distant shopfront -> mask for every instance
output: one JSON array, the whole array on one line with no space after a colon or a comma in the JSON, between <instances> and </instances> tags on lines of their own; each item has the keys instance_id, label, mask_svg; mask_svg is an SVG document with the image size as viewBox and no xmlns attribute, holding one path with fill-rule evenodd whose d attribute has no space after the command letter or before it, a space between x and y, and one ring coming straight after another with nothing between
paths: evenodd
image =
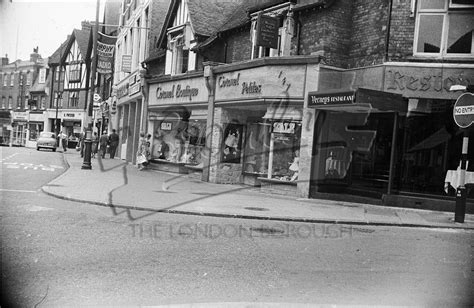
<instances>
[{"instance_id":1,"label":"distant shopfront","mask_svg":"<svg viewBox=\"0 0 474 308\"><path fill-rule=\"evenodd\" d=\"M308 193L312 197L323 196L328 193L347 193L378 198L388 205L406 205L409 201L415 206L423 208L430 198L453 201L454 190L446 176L449 170L457 170L460 161L462 141L462 130L458 128L453 119L453 106L456 99L462 92L450 92L450 86L457 84L468 83L474 81L474 68L464 68L432 65L412 67L405 65L387 65L363 71L345 72L346 76L352 73L356 84L348 84L338 89L322 89L310 92L307 98L308 109L314 114L314 133L312 138L313 148L311 162L309 191L302 190L302 194ZM334 77L338 72L322 70L321 81L325 75ZM474 189L470 188L468 198L474 198ZM472 142L469 147L470 156L474 151L474 147ZM474 171L474 163L467 168L469 172ZM470 130L470 139L474 140L474 131ZM440 209L449 209L440 202Z\"/></svg>"},{"instance_id":2,"label":"distant shopfront","mask_svg":"<svg viewBox=\"0 0 474 308\"><path fill-rule=\"evenodd\" d=\"M117 103L117 116L115 119L116 122L110 125L112 129L116 129L120 139L116 154L122 159L134 163L136 159L136 155L135 155L138 145L140 129L142 121L143 106L142 83L139 72L137 71L122 81L118 84L116 93ZM111 130L107 133L110 134Z\"/></svg>"}]
</instances>

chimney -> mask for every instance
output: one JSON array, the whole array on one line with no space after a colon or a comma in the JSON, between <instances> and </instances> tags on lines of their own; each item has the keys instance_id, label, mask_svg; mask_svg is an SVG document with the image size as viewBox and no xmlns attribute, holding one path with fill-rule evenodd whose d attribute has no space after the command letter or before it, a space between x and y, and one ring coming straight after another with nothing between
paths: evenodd
<instances>
[{"instance_id":1,"label":"chimney","mask_svg":"<svg viewBox=\"0 0 474 308\"><path fill-rule=\"evenodd\" d=\"M4 58L3 56L1 59L1 66L4 66L9 64L9 61L8 56L6 53Z\"/></svg>"},{"instance_id":2,"label":"chimney","mask_svg":"<svg viewBox=\"0 0 474 308\"><path fill-rule=\"evenodd\" d=\"M35 48L33 48L33 53L30 54L30 61L36 63L38 59L39 57L40 59L40 55L38 53L39 48L37 47Z\"/></svg>"},{"instance_id":3,"label":"chimney","mask_svg":"<svg viewBox=\"0 0 474 308\"><path fill-rule=\"evenodd\" d=\"M82 30L91 30L92 28L92 24L88 21L82 21L81 24Z\"/></svg>"}]
</instances>

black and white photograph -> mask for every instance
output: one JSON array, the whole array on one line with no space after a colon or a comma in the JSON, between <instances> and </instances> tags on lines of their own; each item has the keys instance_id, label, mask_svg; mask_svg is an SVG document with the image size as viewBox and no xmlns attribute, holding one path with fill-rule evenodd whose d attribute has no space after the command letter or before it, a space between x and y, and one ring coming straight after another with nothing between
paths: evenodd
<instances>
[{"instance_id":1,"label":"black and white photograph","mask_svg":"<svg viewBox=\"0 0 474 308\"><path fill-rule=\"evenodd\" d=\"M0 0L0 202L1 274L0 307L165 307L169 308L398 307L474 307L474 0Z\"/></svg>"}]
</instances>

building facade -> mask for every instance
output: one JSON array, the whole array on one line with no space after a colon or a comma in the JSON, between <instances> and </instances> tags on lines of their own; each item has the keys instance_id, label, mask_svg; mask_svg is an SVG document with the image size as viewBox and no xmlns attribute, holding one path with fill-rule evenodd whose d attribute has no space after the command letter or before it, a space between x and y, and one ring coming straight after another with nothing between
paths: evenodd
<instances>
[{"instance_id":1,"label":"building facade","mask_svg":"<svg viewBox=\"0 0 474 308\"><path fill-rule=\"evenodd\" d=\"M444 209L451 209L454 191L447 170L457 170L460 160L463 131L453 121L453 105L462 92L450 90L452 85L468 85L474 83L473 5L454 0L426 1L254 1L233 1L221 10L196 10L203 3L189 0L172 2L158 45L164 51L157 58L146 62L150 78L146 78L148 86L148 132L153 135L153 167L163 170L182 172L200 171L202 180L218 183L242 183L261 186L262 191L312 198L356 199L389 205ZM474 152L472 141L469 150L471 157ZM468 197L472 200L474 192L471 188ZM474 171L472 163L467 172Z\"/></svg>"},{"instance_id":2,"label":"building facade","mask_svg":"<svg viewBox=\"0 0 474 308\"><path fill-rule=\"evenodd\" d=\"M120 140L118 154L120 158L130 162L135 162L140 132L146 131L146 124L143 120L146 113L146 98L142 84L144 80L142 62L150 55L150 51L153 47L153 39L161 30L162 20L170 1L132 0L123 0L121 6L119 22L120 27L117 38L113 87L111 102L115 111L111 118L111 128L116 129L119 134Z\"/></svg>"},{"instance_id":3,"label":"building facade","mask_svg":"<svg viewBox=\"0 0 474 308\"><path fill-rule=\"evenodd\" d=\"M46 108L46 102L48 98L48 93L46 87L46 80L48 73L47 63L38 52L38 48L34 48L33 52L30 56L29 61L18 60L12 63L8 63L8 57L2 58L2 64L0 68L1 83L0 84L0 94L2 130L1 132L2 144L7 144L17 146L26 146L35 147L35 143L39 132L43 130L44 126L44 112Z\"/></svg>"}]
</instances>

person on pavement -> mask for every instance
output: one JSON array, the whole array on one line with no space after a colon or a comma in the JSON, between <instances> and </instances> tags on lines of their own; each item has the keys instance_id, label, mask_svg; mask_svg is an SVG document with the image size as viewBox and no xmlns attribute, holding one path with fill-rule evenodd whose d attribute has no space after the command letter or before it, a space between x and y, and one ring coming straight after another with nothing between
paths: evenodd
<instances>
[{"instance_id":1,"label":"person on pavement","mask_svg":"<svg viewBox=\"0 0 474 308\"><path fill-rule=\"evenodd\" d=\"M99 140L100 150L100 154L102 158L105 158L105 155L107 150L107 146L109 142L109 138L106 131L104 131Z\"/></svg>"},{"instance_id":2,"label":"person on pavement","mask_svg":"<svg viewBox=\"0 0 474 308\"><path fill-rule=\"evenodd\" d=\"M143 170L144 170L148 161L147 157L148 153L147 140L144 133L140 133L140 137L139 142L137 153L137 158L136 158L138 170L142 171Z\"/></svg>"},{"instance_id":3,"label":"person on pavement","mask_svg":"<svg viewBox=\"0 0 474 308\"><path fill-rule=\"evenodd\" d=\"M62 131L61 130L59 137L60 135L63 151L66 152L67 150L67 143L68 145L67 135Z\"/></svg>"},{"instance_id":4,"label":"person on pavement","mask_svg":"<svg viewBox=\"0 0 474 308\"><path fill-rule=\"evenodd\" d=\"M97 132L94 132L92 138L92 158L96 158L95 157L98 151L98 147L99 139Z\"/></svg>"},{"instance_id":5,"label":"person on pavement","mask_svg":"<svg viewBox=\"0 0 474 308\"><path fill-rule=\"evenodd\" d=\"M115 155L115 152L118 146L119 140L119 135L117 134L115 129L113 129L112 132L109 137L109 144L110 158L113 159Z\"/></svg>"}]
</instances>

